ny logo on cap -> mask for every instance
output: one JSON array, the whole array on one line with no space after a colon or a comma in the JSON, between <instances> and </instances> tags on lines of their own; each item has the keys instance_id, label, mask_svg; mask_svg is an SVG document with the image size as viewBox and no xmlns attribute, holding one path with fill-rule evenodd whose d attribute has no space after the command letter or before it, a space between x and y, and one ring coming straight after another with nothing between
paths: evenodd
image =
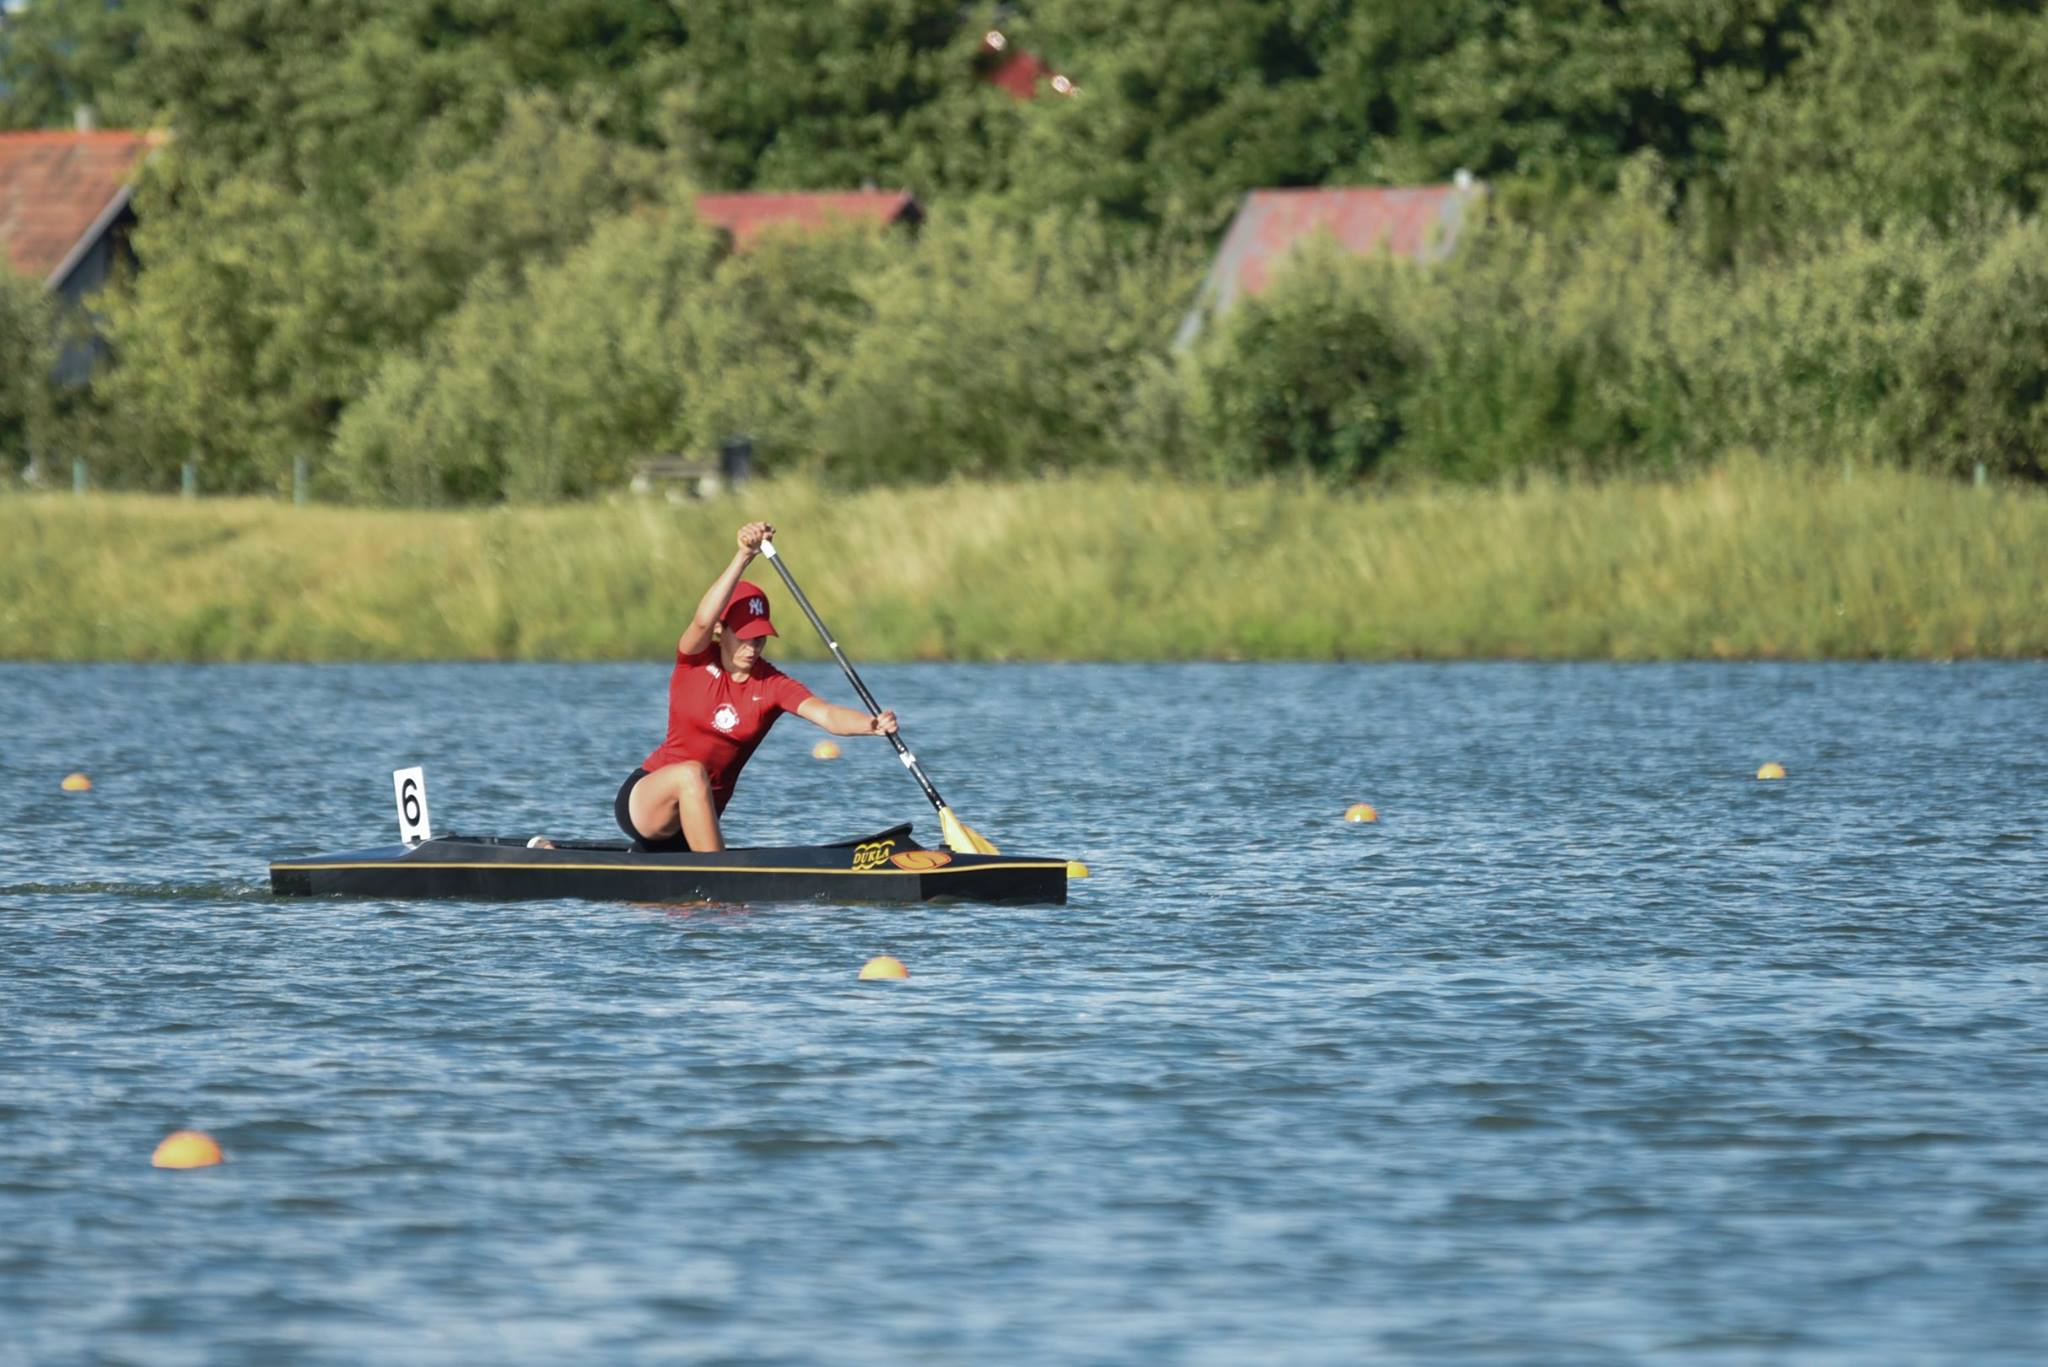
<instances>
[{"instance_id":1,"label":"ny logo on cap","mask_svg":"<svg viewBox=\"0 0 2048 1367\"><path fill-rule=\"evenodd\" d=\"M749 613L753 616L764 616L766 612L764 599L756 596L748 600Z\"/></svg>"}]
</instances>

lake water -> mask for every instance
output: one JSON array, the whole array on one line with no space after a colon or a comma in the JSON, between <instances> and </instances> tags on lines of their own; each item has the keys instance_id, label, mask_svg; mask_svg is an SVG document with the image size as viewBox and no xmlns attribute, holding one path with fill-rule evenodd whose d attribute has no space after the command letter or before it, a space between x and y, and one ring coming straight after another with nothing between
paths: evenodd
<instances>
[{"instance_id":1,"label":"lake water","mask_svg":"<svg viewBox=\"0 0 2048 1367\"><path fill-rule=\"evenodd\" d=\"M876 666L867 676L957 811L1010 852L1079 857L1094 869L1065 908L400 904L270 899L265 858L393 840L391 769L424 762L439 828L609 836L612 791L658 738L666 666L0 667L0 1363L703 1362L2040 1362L2048 1342L2048 665ZM755 758L727 820L735 844L839 839L930 812L881 740L854 740L835 764L809 758L816 730L786 720ZM184 1125L216 1134L228 1163L191 1173L151 1169L155 1141ZM910 966L907 983L858 983L862 961L886 951ZM849 696L828 662L791 668L835 701Z\"/></svg>"}]
</instances>

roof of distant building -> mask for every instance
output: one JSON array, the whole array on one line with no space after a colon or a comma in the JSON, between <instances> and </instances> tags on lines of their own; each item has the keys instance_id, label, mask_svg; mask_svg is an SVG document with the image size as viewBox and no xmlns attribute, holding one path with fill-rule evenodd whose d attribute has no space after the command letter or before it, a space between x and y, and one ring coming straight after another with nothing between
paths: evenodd
<instances>
[{"instance_id":1,"label":"roof of distant building","mask_svg":"<svg viewBox=\"0 0 2048 1367\"><path fill-rule=\"evenodd\" d=\"M165 139L160 133L119 130L98 131L39 131L0 133L0 252L8 267L56 289L128 203L137 169Z\"/></svg>"},{"instance_id":2,"label":"roof of distant building","mask_svg":"<svg viewBox=\"0 0 2048 1367\"><path fill-rule=\"evenodd\" d=\"M991 65L982 78L1020 100L1031 100L1037 96L1039 84L1052 76L1051 68L1039 57L1028 51L1018 49L1005 53Z\"/></svg>"},{"instance_id":3,"label":"roof of distant building","mask_svg":"<svg viewBox=\"0 0 2048 1367\"><path fill-rule=\"evenodd\" d=\"M892 224L921 222L924 212L908 191L863 190L843 192L741 192L698 195L696 203L698 218L707 225L730 233L735 250L745 250L762 232L781 227L806 232L852 223Z\"/></svg>"},{"instance_id":4,"label":"roof of distant building","mask_svg":"<svg viewBox=\"0 0 2048 1367\"><path fill-rule=\"evenodd\" d=\"M1014 46L1009 38L999 30L991 29L984 34L977 59L980 79L1004 91L1020 102L1036 100L1042 85L1048 86L1056 95L1068 97L1078 94L1078 88L1068 76L1057 71L1038 54Z\"/></svg>"},{"instance_id":5,"label":"roof of distant building","mask_svg":"<svg viewBox=\"0 0 2048 1367\"><path fill-rule=\"evenodd\" d=\"M1262 294L1298 245L1325 231L1343 248L1363 256L1382 250L1422 263L1441 259L1453 251L1470 203L1485 192L1484 185L1462 175L1456 183L1415 187L1263 189L1247 193L1224 238L1202 287L1200 304L1183 324L1176 340L1184 344L1199 330L1204 313L1221 314L1240 298Z\"/></svg>"}]
</instances>

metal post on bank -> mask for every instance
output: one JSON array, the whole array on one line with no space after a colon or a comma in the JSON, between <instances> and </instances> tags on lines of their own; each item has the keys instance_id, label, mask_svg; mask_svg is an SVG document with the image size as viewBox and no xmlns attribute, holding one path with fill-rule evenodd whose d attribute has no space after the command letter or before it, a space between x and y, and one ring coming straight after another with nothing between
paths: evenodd
<instances>
[{"instance_id":1,"label":"metal post on bank","mask_svg":"<svg viewBox=\"0 0 2048 1367\"><path fill-rule=\"evenodd\" d=\"M746 482L750 476L754 449L753 437L742 434L733 434L724 439L719 446L719 474L721 486L726 489L733 489Z\"/></svg>"},{"instance_id":2,"label":"metal post on bank","mask_svg":"<svg viewBox=\"0 0 2048 1367\"><path fill-rule=\"evenodd\" d=\"M308 501L310 494L310 461L304 453L297 453L293 459L293 489L292 500L295 506L304 506Z\"/></svg>"},{"instance_id":3,"label":"metal post on bank","mask_svg":"<svg viewBox=\"0 0 2048 1367\"><path fill-rule=\"evenodd\" d=\"M72 463L72 489L75 496L82 496L88 491L88 472L86 460L82 457L74 457Z\"/></svg>"}]
</instances>

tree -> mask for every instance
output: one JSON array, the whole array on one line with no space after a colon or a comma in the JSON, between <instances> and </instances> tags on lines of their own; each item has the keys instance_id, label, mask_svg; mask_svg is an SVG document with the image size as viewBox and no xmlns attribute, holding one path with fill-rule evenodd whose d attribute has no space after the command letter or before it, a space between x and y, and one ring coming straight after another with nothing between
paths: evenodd
<instances>
[{"instance_id":1,"label":"tree","mask_svg":"<svg viewBox=\"0 0 2048 1367\"><path fill-rule=\"evenodd\" d=\"M1752 94L1782 80L1799 57L1803 35L1831 0L1628 0L1627 4L1556 0L1495 0L1469 9L1448 46L1422 59L1413 84L1415 138L1400 163L1421 172L1459 164L1486 178L1516 176L1564 185L1613 189L1624 161L1640 152L1654 153L1682 192L1698 177L1716 171L1726 157L1725 118L1737 92Z\"/></svg>"},{"instance_id":2,"label":"tree","mask_svg":"<svg viewBox=\"0 0 2048 1367\"><path fill-rule=\"evenodd\" d=\"M0 267L0 474L12 474L41 452L52 409L50 374L55 361L54 320L49 298L38 282L20 277Z\"/></svg>"},{"instance_id":3,"label":"tree","mask_svg":"<svg viewBox=\"0 0 2048 1367\"><path fill-rule=\"evenodd\" d=\"M70 126L78 107L89 104L102 124L119 126L149 123L151 110L137 87L136 60L148 27L166 8L165 0L37 0L12 12L0 5L0 129Z\"/></svg>"},{"instance_id":4,"label":"tree","mask_svg":"<svg viewBox=\"0 0 2048 1367\"><path fill-rule=\"evenodd\" d=\"M2048 110L2039 99L2043 73L2048 71L2048 16L2039 0L1839 0L1819 17L1785 80L1754 92L1731 87L1716 102L1731 131L1730 184L1736 219L1750 245L1776 251L1852 222L1873 231L1885 223L1922 219L1957 225L1982 209L2011 208L2034 213L2048 194Z\"/></svg>"},{"instance_id":5,"label":"tree","mask_svg":"<svg viewBox=\"0 0 2048 1367\"><path fill-rule=\"evenodd\" d=\"M1018 27L1018 40L1048 52L1079 84L1079 94L1032 123L1021 153L1039 199L1092 201L1114 215L1152 224L1185 214L1218 226L1243 191L1260 186L1438 182L1462 167L1492 180L1521 179L1553 197L1584 187L1612 191L1624 159L1641 151L1655 152L1684 193L1726 160L1727 99L1777 82L1800 57L1799 38L1832 0L1458 0L1420 6L1397 0L1221 0L1163 7L1137 0L1043 0Z\"/></svg>"},{"instance_id":6,"label":"tree","mask_svg":"<svg viewBox=\"0 0 2048 1367\"><path fill-rule=\"evenodd\" d=\"M222 177L254 175L315 196L317 210L345 215L373 186L390 183L412 166L415 139L430 126L445 140L461 129L473 151L495 136L507 97L526 91L552 92L566 103L592 106L600 94L609 105L608 136L646 141L663 62L683 39L678 11L658 0L562 0L544 5L488 0L157 0L163 12L151 18L134 84L140 96L183 142L193 189L201 191Z\"/></svg>"},{"instance_id":7,"label":"tree","mask_svg":"<svg viewBox=\"0 0 2048 1367\"><path fill-rule=\"evenodd\" d=\"M1173 313L1194 281L1181 260L1130 253L1089 214L1048 209L1023 226L986 210L961 212L926 226L914 249L896 254L855 282L869 319L854 337L816 355L817 397L810 424L817 468L837 480L858 483L964 475L1019 476L1100 464L1110 458L1120 415L1145 360L1163 355Z\"/></svg>"},{"instance_id":8,"label":"tree","mask_svg":"<svg viewBox=\"0 0 2048 1367\"><path fill-rule=\"evenodd\" d=\"M159 482L184 459L201 458L211 486L242 489L286 488L295 455L325 450L340 416L389 356L407 351L464 298L474 277L495 269L502 278L559 258L585 239L593 225L657 194L673 173L655 154L605 138L592 115L571 113L549 96L512 99L494 140L467 154L468 131L432 126L416 139L409 173L394 186L375 188L352 215L330 214L321 191L260 176L226 176L198 194L186 145L176 140L153 165L140 199L134 245L142 266L132 290L109 301L109 325L120 364L106 382L119 403L160 415L155 442L124 457L140 482Z\"/></svg>"},{"instance_id":9,"label":"tree","mask_svg":"<svg viewBox=\"0 0 2048 1367\"><path fill-rule=\"evenodd\" d=\"M862 226L819 235L768 234L741 256L721 260L683 201L626 212L606 222L563 260L517 272L495 266L475 280L461 306L435 327L420 348L389 360L340 426L336 442L335 484L353 496L404 501L544 500L620 487L640 460L666 451L707 452L722 438L741 432L756 435L771 467L805 446L806 403L819 357L840 354L868 321L868 305L851 283L908 248L879 229Z\"/></svg>"},{"instance_id":10,"label":"tree","mask_svg":"<svg viewBox=\"0 0 2048 1367\"><path fill-rule=\"evenodd\" d=\"M1048 54L1079 86L1072 99L1043 99L1018 153L1028 168L1019 178L1040 203L1093 204L1112 217L1148 224L1184 218L1218 228L1244 190L1260 186L1314 185L1333 178L1383 180L1383 144L1406 133L1411 101L1403 97L1417 58L1446 44L1472 0L1419 8L1386 0L1309 0L1293 5L1261 0L1218 0L1198 5L1159 6L1140 0L1045 0L1017 28L1016 41Z\"/></svg>"},{"instance_id":11,"label":"tree","mask_svg":"<svg viewBox=\"0 0 2048 1367\"><path fill-rule=\"evenodd\" d=\"M1357 260L1326 238L1299 252L1265 295L1239 302L1204 346L1191 380L1196 419L1219 473L1235 476L1298 473L1348 477L1370 473L1392 454L1402 437L1401 403L1418 360L1418 340L1403 326L1407 312L1396 297L1410 282L1416 267L1384 256Z\"/></svg>"},{"instance_id":12,"label":"tree","mask_svg":"<svg viewBox=\"0 0 2048 1367\"><path fill-rule=\"evenodd\" d=\"M964 21L957 0L820 0L802 5L724 3L689 7L689 34L672 67L679 83L665 106L665 134L685 155L703 186L721 188L841 188L870 183L932 191L984 184L1001 169L993 159L969 151L979 142L992 113L1003 111L1008 98L977 83L973 62L981 29Z\"/></svg>"}]
</instances>

